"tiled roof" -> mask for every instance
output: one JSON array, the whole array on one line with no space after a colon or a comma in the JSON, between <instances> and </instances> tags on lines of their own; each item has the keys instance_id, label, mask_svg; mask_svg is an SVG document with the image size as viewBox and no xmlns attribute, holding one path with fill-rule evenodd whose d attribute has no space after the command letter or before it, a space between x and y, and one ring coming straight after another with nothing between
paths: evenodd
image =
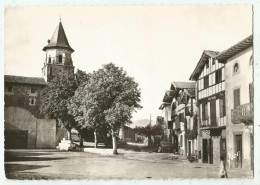
<instances>
[{"instance_id":1,"label":"tiled roof","mask_svg":"<svg viewBox=\"0 0 260 185\"><path fill-rule=\"evenodd\" d=\"M47 85L47 84L44 79L45 78L35 77L28 77L18 76L8 75L4 75L4 81L6 82L13 83L26 84L41 85Z\"/></svg>"},{"instance_id":2,"label":"tiled roof","mask_svg":"<svg viewBox=\"0 0 260 185\"><path fill-rule=\"evenodd\" d=\"M190 89L195 88L195 82L178 82L174 81L173 83L172 81L172 87L173 85L176 90L177 88L180 89ZM173 88L172 90L174 90Z\"/></svg>"},{"instance_id":3,"label":"tiled roof","mask_svg":"<svg viewBox=\"0 0 260 185\"><path fill-rule=\"evenodd\" d=\"M249 36L243 40L232 46L226 50L220 53L217 57L217 58L221 63L225 63L225 60L235 55L243 50L244 50L252 46L253 46L253 35L251 35Z\"/></svg>"},{"instance_id":4,"label":"tiled roof","mask_svg":"<svg viewBox=\"0 0 260 185\"><path fill-rule=\"evenodd\" d=\"M43 51L46 51L47 49L54 48L64 48L68 49L73 52L74 51L69 44L69 43L67 39L66 35L61 22L60 22L54 33L52 37L48 42L48 45L43 48Z\"/></svg>"},{"instance_id":5,"label":"tiled roof","mask_svg":"<svg viewBox=\"0 0 260 185\"><path fill-rule=\"evenodd\" d=\"M208 59L208 57L216 58L220 52L216 51L206 50L204 50L199 61L196 66L193 72L190 77L190 80L195 80L197 79L205 64Z\"/></svg>"},{"instance_id":6,"label":"tiled roof","mask_svg":"<svg viewBox=\"0 0 260 185\"><path fill-rule=\"evenodd\" d=\"M206 50L203 51L209 56L213 58L214 58L221 52L216 51Z\"/></svg>"}]
</instances>

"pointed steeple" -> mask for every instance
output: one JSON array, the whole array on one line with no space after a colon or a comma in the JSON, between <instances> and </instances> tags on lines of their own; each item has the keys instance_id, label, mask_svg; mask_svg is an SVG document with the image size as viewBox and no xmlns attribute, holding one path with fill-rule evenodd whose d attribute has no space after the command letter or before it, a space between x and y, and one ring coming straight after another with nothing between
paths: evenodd
<instances>
[{"instance_id":1,"label":"pointed steeple","mask_svg":"<svg viewBox=\"0 0 260 185\"><path fill-rule=\"evenodd\" d=\"M75 52L74 51L69 44L68 40L67 39L66 35L61 22L59 22L59 24L56 29L53 35L52 36L51 40L48 40L48 45L43 48L43 51L47 51L45 50L49 49L64 48L70 50L71 52Z\"/></svg>"}]
</instances>

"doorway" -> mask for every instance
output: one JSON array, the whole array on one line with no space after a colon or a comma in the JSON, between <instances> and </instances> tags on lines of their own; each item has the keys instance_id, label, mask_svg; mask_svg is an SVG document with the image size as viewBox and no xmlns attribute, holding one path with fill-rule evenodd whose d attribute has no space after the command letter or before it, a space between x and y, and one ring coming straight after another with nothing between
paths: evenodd
<instances>
[{"instance_id":1,"label":"doorway","mask_svg":"<svg viewBox=\"0 0 260 185\"><path fill-rule=\"evenodd\" d=\"M203 154L202 158L203 156L202 161L204 163L208 163L208 143L207 139L203 139Z\"/></svg>"},{"instance_id":2,"label":"doorway","mask_svg":"<svg viewBox=\"0 0 260 185\"><path fill-rule=\"evenodd\" d=\"M242 154L243 156L242 149L242 136L241 134L239 135L235 135L235 152L236 156L235 167L238 168L242 168Z\"/></svg>"},{"instance_id":3,"label":"doorway","mask_svg":"<svg viewBox=\"0 0 260 185\"><path fill-rule=\"evenodd\" d=\"M192 145L191 147L192 142L190 141L188 141L188 155L190 156L192 152L191 153Z\"/></svg>"}]
</instances>

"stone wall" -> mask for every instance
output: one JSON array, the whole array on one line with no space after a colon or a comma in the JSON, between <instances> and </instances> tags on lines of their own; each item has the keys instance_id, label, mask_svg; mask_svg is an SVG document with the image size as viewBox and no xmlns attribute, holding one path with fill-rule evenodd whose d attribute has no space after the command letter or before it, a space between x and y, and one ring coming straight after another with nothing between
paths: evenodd
<instances>
[{"instance_id":1,"label":"stone wall","mask_svg":"<svg viewBox=\"0 0 260 185\"><path fill-rule=\"evenodd\" d=\"M37 131L36 138L36 148L55 148L56 146L56 121L52 119L38 119L36 123L36 133Z\"/></svg>"},{"instance_id":2,"label":"stone wall","mask_svg":"<svg viewBox=\"0 0 260 185\"><path fill-rule=\"evenodd\" d=\"M44 86L36 85L18 84L10 83L11 86L12 84L13 92L14 93L5 93L5 98L4 96L5 103L5 107L8 107L13 106L23 108L27 110L36 117L39 118L44 118L44 116L40 114L41 98L41 91L46 87ZM29 99L33 97L36 98L36 105L30 105L29 103ZM35 88L36 89L36 93L32 94L30 93L31 87Z\"/></svg>"},{"instance_id":3,"label":"stone wall","mask_svg":"<svg viewBox=\"0 0 260 185\"><path fill-rule=\"evenodd\" d=\"M56 144L56 124L55 120L41 119L37 119L32 113L27 110L23 108L12 106L8 106L10 107L5 107L4 115L5 117L5 131L9 131L9 133L13 131L15 134L15 131L24 131L28 132L27 145L26 143L27 148L55 148ZM16 138L16 135L12 136Z\"/></svg>"}]
</instances>

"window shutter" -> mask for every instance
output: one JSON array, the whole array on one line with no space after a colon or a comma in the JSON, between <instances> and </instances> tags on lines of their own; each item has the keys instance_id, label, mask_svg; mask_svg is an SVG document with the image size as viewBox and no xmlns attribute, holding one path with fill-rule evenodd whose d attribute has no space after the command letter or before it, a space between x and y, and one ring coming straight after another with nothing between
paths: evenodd
<instances>
[{"instance_id":1,"label":"window shutter","mask_svg":"<svg viewBox=\"0 0 260 185\"><path fill-rule=\"evenodd\" d=\"M215 80L216 84L220 82L218 82L219 77L217 76L219 76L218 73L219 75L218 71L216 71L215 76Z\"/></svg>"},{"instance_id":2,"label":"window shutter","mask_svg":"<svg viewBox=\"0 0 260 185\"><path fill-rule=\"evenodd\" d=\"M205 119L208 119L208 107L207 102L205 105L204 103L205 109Z\"/></svg>"},{"instance_id":3,"label":"window shutter","mask_svg":"<svg viewBox=\"0 0 260 185\"><path fill-rule=\"evenodd\" d=\"M238 101L238 105L240 105L240 89L236 89L238 90L237 97Z\"/></svg>"},{"instance_id":4,"label":"window shutter","mask_svg":"<svg viewBox=\"0 0 260 185\"><path fill-rule=\"evenodd\" d=\"M249 85L249 93L250 103L253 103L253 85L251 82Z\"/></svg>"}]
</instances>

